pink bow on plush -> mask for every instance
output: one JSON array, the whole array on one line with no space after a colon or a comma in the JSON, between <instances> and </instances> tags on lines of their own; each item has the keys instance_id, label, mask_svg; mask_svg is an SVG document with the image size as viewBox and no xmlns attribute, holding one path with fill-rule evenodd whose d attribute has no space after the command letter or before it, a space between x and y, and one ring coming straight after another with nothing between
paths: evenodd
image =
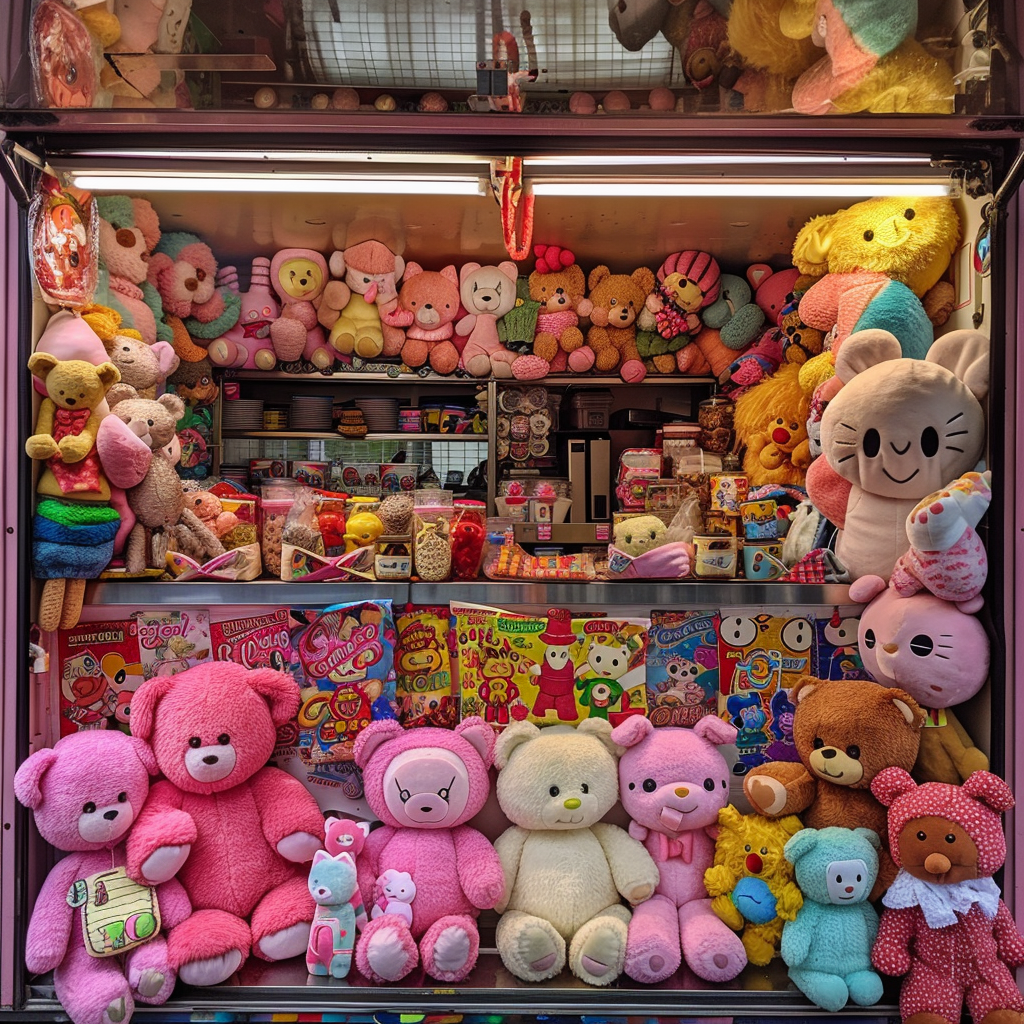
<instances>
[{"instance_id":1,"label":"pink bow on plush","mask_svg":"<svg viewBox=\"0 0 1024 1024\"><path fill-rule=\"evenodd\" d=\"M677 840L657 832L659 845L657 860L664 861L678 856L685 863L690 863L692 858L693 841L691 833L685 833Z\"/></svg>"}]
</instances>

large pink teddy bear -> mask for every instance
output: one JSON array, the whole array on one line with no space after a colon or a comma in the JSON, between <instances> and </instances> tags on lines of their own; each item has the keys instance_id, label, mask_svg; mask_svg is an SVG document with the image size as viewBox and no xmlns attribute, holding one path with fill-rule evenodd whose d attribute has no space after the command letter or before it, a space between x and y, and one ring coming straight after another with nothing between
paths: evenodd
<instances>
[{"instance_id":1,"label":"large pink teddy bear","mask_svg":"<svg viewBox=\"0 0 1024 1024\"><path fill-rule=\"evenodd\" d=\"M147 680L132 700L132 733L151 744L164 779L155 785L128 843L128 869L135 880L159 882L178 873L196 913L168 939L171 959L186 984L215 985L233 974L250 950L264 960L280 960L304 953L314 912L303 868L321 846L324 819L316 803L299 781L279 769L265 766L274 749L276 728L294 719L301 699L291 677L270 669L248 670L225 661L200 665L177 675Z\"/></svg>"},{"instance_id":2,"label":"large pink teddy bear","mask_svg":"<svg viewBox=\"0 0 1024 1024\"><path fill-rule=\"evenodd\" d=\"M475 965L480 944L476 918L480 910L493 908L503 895L504 877L496 851L483 835L465 823L481 810L489 793L488 769L493 760L495 732L480 717L469 717L454 729L424 728L406 731L394 719L373 723L360 734L353 749L356 763L363 771L366 800L384 825L370 833L358 860L360 889L365 907L373 906L383 886L382 877L389 871L407 873L412 879L411 924L404 915L388 911L371 921L361 935L356 951L356 966L371 982L397 981L412 972L421 956L424 971L435 979L450 982L463 980Z\"/></svg>"},{"instance_id":3,"label":"large pink teddy bear","mask_svg":"<svg viewBox=\"0 0 1024 1024\"><path fill-rule=\"evenodd\" d=\"M625 972L636 981L654 983L672 976L680 966L682 952L691 971L708 981L722 982L736 977L748 961L741 941L713 912L704 883L704 872L712 866L715 844L711 834L717 825L719 810L728 803L729 768L716 745L735 743L737 730L717 716L705 716L691 729L668 727L655 729L648 718L633 715L612 732L612 741L627 748L619 762L620 801L631 819L628 833L643 843L659 868L660 880L654 896L634 909L628 935Z\"/></svg>"},{"instance_id":4,"label":"large pink teddy bear","mask_svg":"<svg viewBox=\"0 0 1024 1024\"><path fill-rule=\"evenodd\" d=\"M30 756L17 771L13 785L18 799L34 811L36 825L43 838L57 849L68 852L49 873L35 903L26 938L26 966L31 973L53 971L56 996L75 1024L112 1024L130 1019L136 1001L157 1005L164 1003L173 989L176 975L168 956L168 943L163 933L187 920L192 908L181 884L174 880L163 882L156 891L163 931L122 956L96 958L87 952L82 923L82 910L69 906L68 897L75 883L125 864L125 839L149 793L149 776L157 774L157 765L147 744L118 731L92 730L73 734Z\"/></svg>"}]
</instances>

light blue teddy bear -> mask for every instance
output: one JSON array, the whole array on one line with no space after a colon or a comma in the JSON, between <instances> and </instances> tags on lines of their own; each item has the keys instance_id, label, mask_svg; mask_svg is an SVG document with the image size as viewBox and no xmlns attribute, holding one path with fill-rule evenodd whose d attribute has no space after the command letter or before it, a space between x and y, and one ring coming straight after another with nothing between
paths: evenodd
<instances>
[{"instance_id":1,"label":"light blue teddy bear","mask_svg":"<svg viewBox=\"0 0 1024 1024\"><path fill-rule=\"evenodd\" d=\"M878 916L867 900L877 875L879 838L873 830L831 827L823 829L802 829L785 844L784 855L795 868L796 881L805 899L794 920L784 925L780 950L794 984L814 1003L830 1012L842 1009L850 999L861 1007L876 1004L884 993L881 978L871 967L870 955L878 930Z\"/></svg>"}]
</instances>

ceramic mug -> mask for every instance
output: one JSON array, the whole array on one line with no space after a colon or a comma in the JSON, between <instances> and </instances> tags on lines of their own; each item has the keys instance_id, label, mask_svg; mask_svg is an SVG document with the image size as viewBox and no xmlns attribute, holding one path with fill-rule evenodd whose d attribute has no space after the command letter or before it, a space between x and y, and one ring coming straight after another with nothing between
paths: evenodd
<instances>
[{"instance_id":1,"label":"ceramic mug","mask_svg":"<svg viewBox=\"0 0 1024 1024\"><path fill-rule=\"evenodd\" d=\"M778 535L777 501L769 499L743 501L740 505L740 511L743 519L744 535L747 540L761 540L776 539Z\"/></svg>"},{"instance_id":2,"label":"ceramic mug","mask_svg":"<svg viewBox=\"0 0 1024 1024\"><path fill-rule=\"evenodd\" d=\"M785 574L788 570L781 557L782 545L780 541L771 541L753 542L749 541L744 544L743 551L744 577L749 580L762 581L774 580Z\"/></svg>"},{"instance_id":3,"label":"ceramic mug","mask_svg":"<svg viewBox=\"0 0 1024 1024\"><path fill-rule=\"evenodd\" d=\"M736 537L717 535L694 536L693 541L696 550L693 569L694 574L699 577L735 578L737 574L738 556L738 542Z\"/></svg>"}]
</instances>

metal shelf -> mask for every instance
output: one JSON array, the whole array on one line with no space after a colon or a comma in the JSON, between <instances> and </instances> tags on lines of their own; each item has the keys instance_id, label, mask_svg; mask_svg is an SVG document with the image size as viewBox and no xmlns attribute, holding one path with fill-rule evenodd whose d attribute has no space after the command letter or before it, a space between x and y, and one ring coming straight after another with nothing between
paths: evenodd
<instances>
[{"instance_id":1,"label":"metal shelf","mask_svg":"<svg viewBox=\"0 0 1024 1024\"><path fill-rule=\"evenodd\" d=\"M112 606L130 606L134 608L233 605L315 607L351 600L391 599L396 605L408 603L410 587L406 582L336 582L302 583L265 580L242 582L202 581L126 581L91 582L87 587L85 604Z\"/></svg>"},{"instance_id":2,"label":"metal shelf","mask_svg":"<svg viewBox=\"0 0 1024 1024\"><path fill-rule=\"evenodd\" d=\"M393 373L353 371L329 373L292 374L279 371L225 370L225 379L274 383L286 382L299 383L343 383L357 385L364 383L418 384L437 384L484 387L494 378L477 378L429 374L401 373ZM502 385L527 387L532 385L551 386L607 387L626 384L620 376L568 375L561 374L530 381L518 381L514 379L501 379L496 382ZM641 382L624 386L635 387L663 385L669 383L679 385L708 385L717 383L717 379L711 376L693 376L677 374L650 374Z\"/></svg>"},{"instance_id":3,"label":"metal shelf","mask_svg":"<svg viewBox=\"0 0 1024 1024\"><path fill-rule=\"evenodd\" d=\"M244 431L222 430L222 438L235 439L326 440L335 440L355 442L370 441L449 442L472 442L487 444L487 435L482 433L427 433L398 431L382 433L368 433L361 437L348 437L336 431L323 432L311 431Z\"/></svg>"}]
</instances>

